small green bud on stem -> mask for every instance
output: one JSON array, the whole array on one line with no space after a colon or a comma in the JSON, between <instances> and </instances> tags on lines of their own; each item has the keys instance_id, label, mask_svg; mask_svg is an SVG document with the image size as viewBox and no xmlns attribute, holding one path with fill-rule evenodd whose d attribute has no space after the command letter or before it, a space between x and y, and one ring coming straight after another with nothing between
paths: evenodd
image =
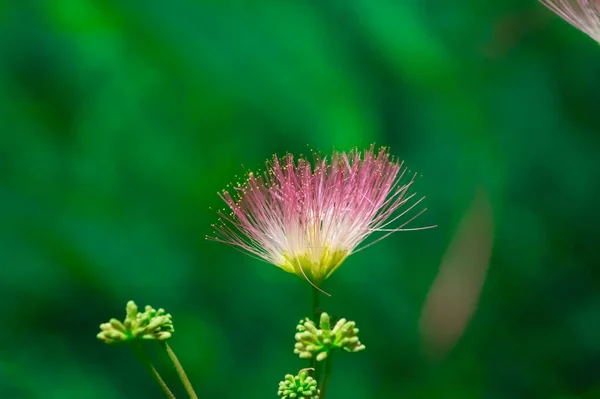
<instances>
[{"instance_id":1,"label":"small green bud on stem","mask_svg":"<svg viewBox=\"0 0 600 399\"><path fill-rule=\"evenodd\" d=\"M307 369L301 370L297 376L289 375L291 374L286 375L284 380L279 383L278 395L283 399L319 399L319 391L316 380L308 375Z\"/></svg>"},{"instance_id":2,"label":"small green bud on stem","mask_svg":"<svg viewBox=\"0 0 600 399\"><path fill-rule=\"evenodd\" d=\"M331 321L328 313L321 313L319 327L319 329L312 320L306 318L300 321L297 327L297 332L295 336L296 341L294 353L299 355L300 358L312 359L314 357L320 362L327 358L330 351L336 348L343 349L348 352L357 352L365 349L365 346L360 343L358 336L359 331L354 322L341 318L331 329Z\"/></svg>"},{"instance_id":3,"label":"small green bud on stem","mask_svg":"<svg viewBox=\"0 0 600 399\"><path fill-rule=\"evenodd\" d=\"M110 319L108 323L104 323L100 325L101 332L97 334L97 338L107 344L112 344L127 343L136 340L153 340L164 341L171 338L174 329L170 314L166 313L164 309L160 309L156 310L146 305L144 313L138 312L138 308L133 301L128 301L126 308L126 319L122 322L116 319Z\"/></svg>"}]
</instances>

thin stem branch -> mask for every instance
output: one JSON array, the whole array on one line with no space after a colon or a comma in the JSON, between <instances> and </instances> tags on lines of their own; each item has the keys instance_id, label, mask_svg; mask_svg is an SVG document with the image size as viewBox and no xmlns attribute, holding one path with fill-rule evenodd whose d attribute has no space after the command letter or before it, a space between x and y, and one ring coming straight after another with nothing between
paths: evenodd
<instances>
[{"instance_id":1,"label":"thin stem branch","mask_svg":"<svg viewBox=\"0 0 600 399\"><path fill-rule=\"evenodd\" d=\"M314 287L311 288L312 294L312 305L313 320L318 327L320 317L322 312L320 306L320 292ZM317 373L316 360L314 354L310 359L309 364L309 368L313 369L312 374L313 374L313 378L317 379L318 375Z\"/></svg>"},{"instance_id":2,"label":"thin stem branch","mask_svg":"<svg viewBox=\"0 0 600 399\"><path fill-rule=\"evenodd\" d=\"M325 397L329 381L331 376L332 368L332 354L330 351L325 361L325 367L324 376L321 386L320 390L320 394L319 398L324 399Z\"/></svg>"},{"instance_id":3,"label":"thin stem branch","mask_svg":"<svg viewBox=\"0 0 600 399\"><path fill-rule=\"evenodd\" d=\"M320 293L317 289L313 287L312 289L313 301L313 312L314 322L318 325L322 311L320 307Z\"/></svg>"},{"instance_id":4,"label":"thin stem branch","mask_svg":"<svg viewBox=\"0 0 600 399\"><path fill-rule=\"evenodd\" d=\"M136 356L144 366L158 385L166 397L170 399L176 399L175 395L171 391L156 369L154 367L140 344L134 347L132 345L132 350Z\"/></svg>"},{"instance_id":5,"label":"thin stem branch","mask_svg":"<svg viewBox=\"0 0 600 399\"><path fill-rule=\"evenodd\" d=\"M191 399L199 399L195 392L190 381L189 380L181 364L173 351L170 347L166 342L162 341L161 343L165 349L169 357L174 365L182 383L184 386L188 394Z\"/></svg>"}]
</instances>

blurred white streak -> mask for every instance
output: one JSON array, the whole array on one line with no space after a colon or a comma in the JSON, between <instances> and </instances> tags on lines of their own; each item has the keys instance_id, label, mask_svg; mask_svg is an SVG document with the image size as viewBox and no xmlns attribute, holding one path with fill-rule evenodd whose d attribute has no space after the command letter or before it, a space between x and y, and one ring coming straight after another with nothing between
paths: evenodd
<instances>
[{"instance_id":1,"label":"blurred white streak","mask_svg":"<svg viewBox=\"0 0 600 399\"><path fill-rule=\"evenodd\" d=\"M420 332L423 346L427 355L436 359L440 359L450 351L463 334L477 306L488 268L492 250L493 238L493 216L489 198L484 189L480 189L462 218L442 261L438 274L429 291L422 310L420 321Z\"/></svg>"}]
</instances>

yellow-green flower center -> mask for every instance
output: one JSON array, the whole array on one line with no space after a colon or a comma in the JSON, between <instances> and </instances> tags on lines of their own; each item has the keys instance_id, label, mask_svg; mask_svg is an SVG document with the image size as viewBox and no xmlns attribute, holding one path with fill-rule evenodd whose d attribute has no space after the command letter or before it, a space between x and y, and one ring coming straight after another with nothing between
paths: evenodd
<instances>
[{"instance_id":1,"label":"yellow-green flower center","mask_svg":"<svg viewBox=\"0 0 600 399\"><path fill-rule=\"evenodd\" d=\"M349 255L348 251L342 250L331 251L327 246L317 253L311 252L307 252L293 255L287 253L283 255L285 261L279 266L284 270L297 275L303 279L307 278L316 285L319 285L337 269Z\"/></svg>"}]
</instances>

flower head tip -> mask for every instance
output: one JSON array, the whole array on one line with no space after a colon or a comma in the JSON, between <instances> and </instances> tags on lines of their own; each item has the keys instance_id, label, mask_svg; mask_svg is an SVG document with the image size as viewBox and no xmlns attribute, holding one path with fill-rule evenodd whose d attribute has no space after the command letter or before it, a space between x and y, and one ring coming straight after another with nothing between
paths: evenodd
<instances>
[{"instance_id":1,"label":"flower head tip","mask_svg":"<svg viewBox=\"0 0 600 399\"><path fill-rule=\"evenodd\" d=\"M541 3L576 28L585 33L600 44L600 0L540 0Z\"/></svg>"}]
</instances>

